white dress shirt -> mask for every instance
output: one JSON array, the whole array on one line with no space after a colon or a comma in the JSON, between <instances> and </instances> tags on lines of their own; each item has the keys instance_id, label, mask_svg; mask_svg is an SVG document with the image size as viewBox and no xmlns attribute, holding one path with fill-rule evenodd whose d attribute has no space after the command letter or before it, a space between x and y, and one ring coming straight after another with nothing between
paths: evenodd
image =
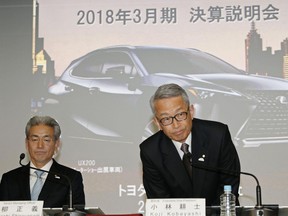
<instances>
[{"instance_id":1,"label":"white dress shirt","mask_svg":"<svg viewBox=\"0 0 288 216\"><path fill-rule=\"evenodd\" d=\"M182 143L174 140L171 141L174 143L174 144L176 148L181 159L183 158L184 153L181 149ZM185 143L189 145L189 149L188 149L192 154L192 144L191 146L192 140L192 136L191 131L187 138L185 142Z\"/></svg>"},{"instance_id":2,"label":"white dress shirt","mask_svg":"<svg viewBox=\"0 0 288 216\"><path fill-rule=\"evenodd\" d=\"M30 192L32 192L32 189L37 179L37 177L35 171L37 170L30 168ZM45 166L40 169L42 170L49 171L53 163L53 162L52 158ZM48 175L48 173L44 172L41 177L43 182L43 186ZM30 166L36 168L36 167L32 162L31 160L30 162Z\"/></svg>"}]
</instances>

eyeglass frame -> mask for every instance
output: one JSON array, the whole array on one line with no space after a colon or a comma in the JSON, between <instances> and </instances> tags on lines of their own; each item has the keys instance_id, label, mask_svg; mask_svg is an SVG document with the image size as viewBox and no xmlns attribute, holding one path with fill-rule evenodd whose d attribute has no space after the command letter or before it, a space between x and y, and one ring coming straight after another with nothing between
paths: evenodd
<instances>
[{"instance_id":1,"label":"eyeglass frame","mask_svg":"<svg viewBox=\"0 0 288 216\"><path fill-rule=\"evenodd\" d=\"M189 108L189 106L187 110L188 111L180 112L178 113L173 116L165 117L164 117L160 119L156 116L157 120L159 121L162 126L167 126L173 124L174 119L178 122L186 120L188 116ZM163 125L162 120L167 119L165 118L171 119L171 123L167 124L164 124ZM178 119L177 118L178 115L181 115L184 114L186 115L185 118L180 120Z\"/></svg>"}]
</instances>

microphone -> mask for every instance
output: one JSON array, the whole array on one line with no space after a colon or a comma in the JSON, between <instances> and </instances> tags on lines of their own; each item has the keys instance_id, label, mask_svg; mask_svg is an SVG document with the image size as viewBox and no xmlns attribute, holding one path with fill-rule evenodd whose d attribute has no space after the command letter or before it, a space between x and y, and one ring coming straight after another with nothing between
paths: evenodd
<instances>
[{"instance_id":1,"label":"microphone","mask_svg":"<svg viewBox=\"0 0 288 216\"><path fill-rule=\"evenodd\" d=\"M192 163L192 154L189 152L185 154L187 154L187 155L190 159L191 166L197 168L219 173L229 175L236 176L240 176L240 174L252 176L255 179L256 183L256 203L255 207L257 210L256 216L257 215L264 215L265 210L264 211L264 207L262 204L261 187L259 183L259 181L255 175L251 173L245 172L240 171L228 170L222 168L216 167L212 167L197 163ZM267 213L272 210L269 210L265 215L269 216L271 214ZM276 206L274 205L268 205L271 206L272 208ZM252 213L253 215L255 214L253 213Z\"/></svg>"},{"instance_id":2,"label":"microphone","mask_svg":"<svg viewBox=\"0 0 288 216\"><path fill-rule=\"evenodd\" d=\"M70 178L66 175L61 174L54 172L49 171L37 168L32 167L30 166L31 169L38 170L49 174L56 175L64 177L67 181L69 185L69 201L68 212L64 212L59 214L60 213L54 214L58 216L64 215L66 216L66 214L71 215L72 211L74 215L74 212L75 210L73 207L73 202L72 204L73 197L72 184ZM19 164L23 167L25 167L26 166L22 164L22 160L25 158L25 154L23 153L21 153L20 156ZM86 213L78 212L75 215L83 215Z\"/></svg>"}]
</instances>

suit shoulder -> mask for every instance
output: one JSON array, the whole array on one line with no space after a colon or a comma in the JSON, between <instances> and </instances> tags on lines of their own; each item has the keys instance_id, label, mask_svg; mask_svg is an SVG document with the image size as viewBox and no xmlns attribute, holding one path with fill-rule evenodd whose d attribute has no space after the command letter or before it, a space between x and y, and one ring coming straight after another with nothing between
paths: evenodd
<instances>
[{"instance_id":1,"label":"suit shoulder","mask_svg":"<svg viewBox=\"0 0 288 216\"><path fill-rule=\"evenodd\" d=\"M54 160L52 167L50 168L54 170L53 171L59 172L59 173L71 176L77 175L81 175L82 174L78 171L74 169L67 166L61 164L55 161Z\"/></svg>"},{"instance_id":2,"label":"suit shoulder","mask_svg":"<svg viewBox=\"0 0 288 216\"><path fill-rule=\"evenodd\" d=\"M23 167L19 167L14 169L13 169L2 174L4 175L1 176L6 177L11 177L15 176L15 177L22 174L24 172L24 168Z\"/></svg>"},{"instance_id":3,"label":"suit shoulder","mask_svg":"<svg viewBox=\"0 0 288 216\"><path fill-rule=\"evenodd\" d=\"M200 127L205 127L210 128L210 127L222 129L229 127L227 125L221 122L209 120L206 120L194 118L193 121L193 125Z\"/></svg>"},{"instance_id":4,"label":"suit shoulder","mask_svg":"<svg viewBox=\"0 0 288 216\"><path fill-rule=\"evenodd\" d=\"M149 137L140 144L140 148L141 150L146 149L152 149L157 148L158 144L159 144L159 140L162 139L164 133L162 132L164 131L159 131Z\"/></svg>"}]
</instances>

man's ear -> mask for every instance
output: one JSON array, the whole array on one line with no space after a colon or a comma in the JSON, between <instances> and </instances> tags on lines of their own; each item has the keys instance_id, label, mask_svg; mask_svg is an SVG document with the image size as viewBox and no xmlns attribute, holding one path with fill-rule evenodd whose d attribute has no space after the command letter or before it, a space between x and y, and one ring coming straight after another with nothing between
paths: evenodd
<instances>
[{"instance_id":1,"label":"man's ear","mask_svg":"<svg viewBox=\"0 0 288 216\"><path fill-rule=\"evenodd\" d=\"M192 120L194 116L194 112L195 110L193 104L191 104L189 108L189 110Z\"/></svg>"},{"instance_id":2,"label":"man's ear","mask_svg":"<svg viewBox=\"0 0 288 216\"><path fill-rule=\"evenodd\" d=\"M29 139L25 138L25 144L26 150L28 153L28 140Z\"/></svg>"},{"instance_id":3,"label":"man's ear","mask_svg":"<svg viewBox=\"0 0 288 216\"><path fill-rule=\"evenodd\" d=\"M153 120L159 130L162 130L162 127L157 118L156 118L154 115Z\"/></svg>"},{"instance_id":4,"label":"man's ear","mask_svg":"<svg viewBox=\"0 0 288 216\"><path fill-rule=\"evenodd\" d=\"M55 145L54 156L55 158L58 154L60 149L61 143L60 137L57 141L56 139Z\"/></svg>"}]
</instances>

